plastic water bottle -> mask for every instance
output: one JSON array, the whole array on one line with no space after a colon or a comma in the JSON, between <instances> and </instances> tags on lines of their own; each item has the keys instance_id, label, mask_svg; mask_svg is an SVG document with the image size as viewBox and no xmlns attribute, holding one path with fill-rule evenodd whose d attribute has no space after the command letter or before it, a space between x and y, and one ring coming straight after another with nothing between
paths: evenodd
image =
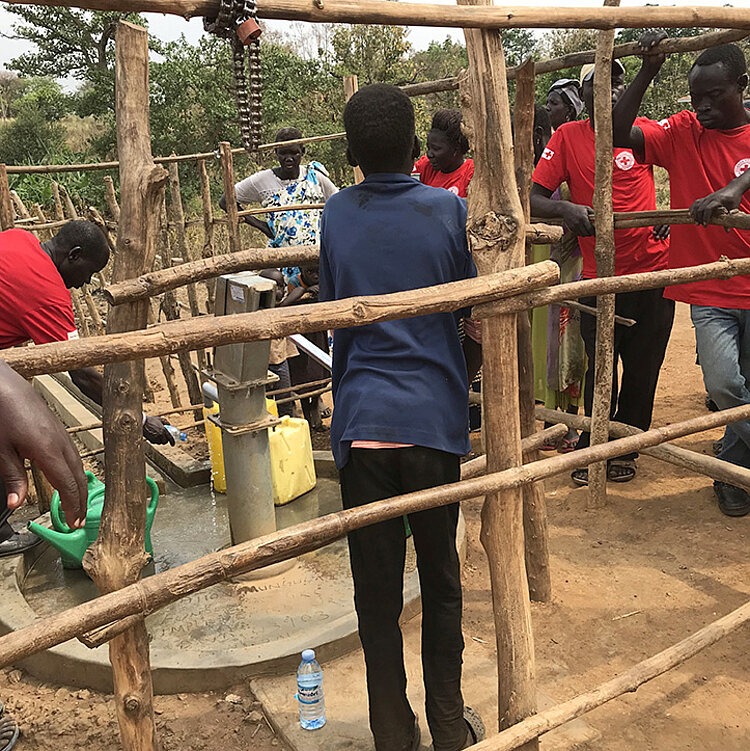
<instances>
[{"instance_id":1,"label":"plastic water bottle","mask_svg":"<svg viewBox=\"0 0 750 751\"><path fill-rule=\"evenodd\" d=\"M302 729L313 730L323 727L326 722L325 704L323 686L322 670L319 664L315 659L315 652L311 649L302 651L302 660L297 671L297 681L298 691L296 697L299 703L300 722Z\"/></svg>"},{"instance_id":2,"label":"plastic water bottle","mask_svg":"<svg viewBox=\"0 0 750 751\"><path fill-rule=\"evenodd\" d=\"M183 441L183 442L187 440L187 434L176 427L168 424L164 426L169 433L173 437L175 441Z\"/></svg>"}]
</instances>

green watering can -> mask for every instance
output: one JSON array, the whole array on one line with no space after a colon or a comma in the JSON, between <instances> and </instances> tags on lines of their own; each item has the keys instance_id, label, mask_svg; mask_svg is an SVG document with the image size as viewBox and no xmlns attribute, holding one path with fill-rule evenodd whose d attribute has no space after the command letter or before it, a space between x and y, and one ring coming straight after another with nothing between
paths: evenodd
<instances>
[{"instance_id":1,"label":"green watering can","mask_svg":"<svg viewBox=\"0 0 750 751\"><path fill-rule=\"evenodd\" d=\"M64 513L61 508L59 495L57 491L51 496L50 513L53 530L33 522L28 523L28 528L35 534L55 547L60 553L63 567L67 569L81 569L83 556L87 549L98 537L99 529L104 501L105 485L87 470L88 490L88 503L85 524L81 529L71 530L65 521ZM150 489L150 498L147 509L145 535L145 548L147 553L153 557L153 550L150 533L158 503L158 488L155 481L147 475L146 482Z\"/></svg>"}]
</instances>

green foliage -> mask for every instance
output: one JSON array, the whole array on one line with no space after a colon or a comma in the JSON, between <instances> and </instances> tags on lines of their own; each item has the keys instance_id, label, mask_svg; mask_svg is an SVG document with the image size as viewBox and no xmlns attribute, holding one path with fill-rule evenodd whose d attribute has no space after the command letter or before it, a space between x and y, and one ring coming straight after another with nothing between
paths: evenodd
<instances>
[{"instance_id":1,"label":"green foliage","mask_svg":"<svg viewBox=\"0 0 750 751\"><path fill-rule=\"evenodd\" d=\"M337 25L333 31L331 43L336 63L335 70L338 75L346 75L353 74L358 76L360 85L379 83L403 84L413 79L413 65L407 57L412 48L407 38L408 30L401 26L375 25Z\"/></svg>"}]
</instances>

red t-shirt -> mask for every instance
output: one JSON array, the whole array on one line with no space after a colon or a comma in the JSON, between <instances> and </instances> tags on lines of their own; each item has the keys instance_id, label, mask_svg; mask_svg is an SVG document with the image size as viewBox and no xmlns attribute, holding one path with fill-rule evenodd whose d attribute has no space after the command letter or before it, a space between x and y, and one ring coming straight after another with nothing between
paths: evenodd
<instances>
[{"instance_id":1,"label":"red t-shirt","mask_svg":"<svg viewBox=\"0 0 750 751\"><path fill-rule=\"evenodd\" d=\"M461 197L466 198L469 184L473 176L474 170L474 163L472 158L467 158L458 169L448 173L438 171L433 168L427 156L423 156L414 164L414 173L418 174L421 182L426 185L444 188Z\"/></svg>"},{"instance_id":2,"label":"red t-shirt","mask_svg":"<svg viewBox=\"0 0 750 751\"><path fill-rule=\"evenodd\" d=\"M644 133L646 162L667 168L670 178L671 208L689 208L693 202L724 187L750 167L750 124L731 130L706 129L697 121L694 111L682 111L658 123L654 121L636 122ZM731 229L727 232L719 226L675 225L671 227L670 267L679 268L717 261L723 255L732 258L750 258L750 231ZM666 288L664 295L672 299L698 305L745 309L750 309L750 277L738 276L727 280L709 280ZM750 198L746 192L741 201L740 210L750 214Z\"/></svg>"},{"instance_id":3,"label":"red t-shirt","mask_svg":"<svg viewBox=\"0 0 750 751\"><path fill-rule=\"evenodd\" d=\"M32 233L19 229L11 229L0 233L0 349L5 349L31 340L36 344L40 344L77 338L77 331L73 314L70 294L52 260L42 248L38 239Z\"/></svg>"},{"instance_id":4,"label":"red t-shirt","mask_svg":"<svg viewBox=\"0 0 750 751\"><path fill-rule=\"evenodd\" d=\"M592 207L595 173L595 143L594 132L588 120L564 123L554 132L533 173L533 181L553 192L562 183L567 181L573 203ZM631 211L656 210L655 191L652 167L637 163L630 149L615 148L614 153L613 178L613 211ZM654 239L651 227L615 230L615 262L617 275L645 272L667 268L669 242ZM595 237L578 237L583 259L583 277L596 278ZM638 118L635 124L640 126L642 119Z\"/></svg>"}]
</instances>

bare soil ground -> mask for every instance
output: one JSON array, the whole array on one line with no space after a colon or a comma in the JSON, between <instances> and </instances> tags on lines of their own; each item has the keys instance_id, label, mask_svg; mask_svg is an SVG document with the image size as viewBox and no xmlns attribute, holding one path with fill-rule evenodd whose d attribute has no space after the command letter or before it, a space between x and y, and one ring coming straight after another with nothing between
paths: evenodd
<instances>
[{"instance_id":1,"label":"bare soil ground","mask_svg":"<svg viewBox=\"0 0 750 751\"><path fill-rule=\"evenodd\" d=\"M709 480L641 456L637 478L629 484L609 486L609 505L601 511L586 511L586 489L575 488L566 475L547 481L554 596L552 604L532 605L539 684L544 691L560 701L592 687L675 642L746 601L750 592L750 565L747 560L750 518L731 519L718 512ZM601 732L601 739L575 747L583 751L744 751L750 747L750 664L746 630L740 630L668 674L586 716L586 721ZM119 748L111 696L41 684L19 670L0 671L0 697L22 725L23 737L18 748L36 751L108 751ZM227 692L156 698L158 727L164 749L269 750L280 746L244 685ZM657 426L705 413L703 384L695 362L694 339L686 306L680 306L661 378L653 424ZM465 569L465 636L494 651L490 586L484 554L479 542L479 501L465 504L469 546ZM708 454L721 430L682 439L679 444ZM238 694L240 705L225 701L227 693Z\"/></svg>"}]
</instances>

